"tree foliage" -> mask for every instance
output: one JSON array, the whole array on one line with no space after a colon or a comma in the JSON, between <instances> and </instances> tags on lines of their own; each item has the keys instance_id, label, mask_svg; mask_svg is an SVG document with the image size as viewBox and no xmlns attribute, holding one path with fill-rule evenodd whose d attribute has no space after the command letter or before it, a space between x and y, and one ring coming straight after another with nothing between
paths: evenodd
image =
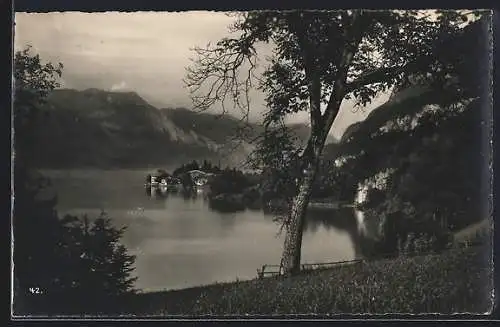
<instances>
[{"instance_id":1,"label":"tree foliage","mask_svg":"<svg viewBox=\"0 0 500 327\"><path fill-rule=\"evenodd\" d=\"M200 165L195 159L191 162L186 164L182 164L180 167L176 168L173 172L173 176L178 176L182 174L186 173L192 170L200 170L207 173L217 173L221 171L220 167L216 165L211 163L210 161L204 160L202 164Z\"/></svg>"},{"instance_id":2,"label":"tree foliage","mask_svg":"<svg viewBox=\"0 0 500 327\"><path fill-rule=\"evenodd\" d=\"M355 175L355 183L366 183L367 179L382 171L391 169L386 186L376 201L370 196L380 192L374 188L369 192L366 214L380 218L382 241L380 252L397 252L397 242L403 243L402 247L423 243L443 246L450 233L487 217L489 183L487 178L489 149L488 140L491 127L488 116L488 71L489 67L487 33L488 21L484 18L465 28L455 40L446 43L446 49L438 48L436 52L446 54L447 61L455 63L455 82L441 89L431 85L410 86L395 93L393 99L370 114L364 123L355 125L348 129L336 151L338 155L349 157L340 171ZM472 67L476 68L481 74L476 74Z\"/></svg>"},{"instance_id":3,"label":"tree foliage","mask_svg":"<svg viewBox=\"0 0 500 327\"><path fill-rule=\"evenodd\" d=\"M396 250L396 238L405 243L409 234L413 233L422 238L435 237L435 241L445 240L449 232L458 230L487 217L488 199L488 149L486 145L488 125L484 118L481 98L459 103L452 107L436 107L432 110L424 111L417 119L402 121L383 133L374 136L364 144L371 151L361 151L355 157L348 159L345 165L337 169L343 174L351 174L353 183L371 184L370 178L380 172L390 171L382 191L372 187L368 194L368 201L363 209L366 215L379 218L384 246L379 251L385 253ZM391 230L383 232L387 227Z\"/></svg>"},{"instance_id":4,"label":"tree foliage","mask_svg":"<svg viewBox=\"0 0 500 327\"><path fill-rule=\"evenodd\" d=\"M297 178L300 177L299 157L301 149L296 147L297 143L297 137L291 132L283 122L276 127L266 126L266 132L259 138L256 149L251 155L250 161L254 168L262 170L261 192L265 201L278 200L284 201L290 205L297 193Z\"/></svg>"},{"instance_id":5,"label":"tree foliage","mask_svg":"<svg viewBox=\"0 0 500 327\"><path fill-rule=\"evenodd\" d=\"M412 10L398 11L341 10L337 11L298 11L260 11L241 14L232 28L239 36L224 38L211 47L195 49L197 57L188 69L186 81L196 108L206 109L220 102L224 113L226 102L231 99L235 106L246 113L250 110L249 91L255 79L252 73L257 65L257 43L262 42L272 44L274 50L268 66L258 81L258 86L266 95L267 110L264 114L265 134L272 134L287 115L302 111L309 112L311 131L307 144L298 155L299 169L298 188L286 223L287 231L282 261L286 274L298 271L300 264L300 252L306 208L310 198L320 159L327 136L344 100L351 99L359 106L365 106L379 93L404 84L408 77L417 74L426 84L441 87L454 76L454 64L435 50L438 45L452 39L461 32L461 25L466 24L471 16L459 11L435 11L433 20L423 16L425 12ZM265 153L270 142L262 142L260 145Z\"/></svg>"},{"instance_id":6,"label":"tree foliage","mask_svg":"<svg viewBox=\"0 0 500 327\"><path fill-rule=\"evenodd\" d=\"M16 52L14 66L15 85L14 116L15 126L14 207L12 220L13 224L14 250L13 258L14 268L14 314L70 314L93 313L112 309L111 297L115 297L131 291L135 278L131 277L134 259L119 242L124 230L113 227L110 221L104 214L91 222L86 218L68 216L61 219L56 211L57 197L46 198L49 181L35 170L31 158L33 141L32 126L42 112L41 108L47 95L58 86L58 79L61 75L62 65L43 64L38 54L33 54L30 48Z\"/></svg>"},{"instance_id":7,"label":"tree foliage","mask_svg":"<svg viewBox=\"0 0 500 327\"><path fill-rule=\"evenodd\" d=\"M60 85L59 80L62 74L63 64L53 65L51 62L42 64L40 56L32 53L31 47L27 47L20 51L16 52L14 60L15 97L14 101L15 109L14 113L17 132L21 134L27 131L24 129L30 126L27 124L33 124L41 106L51 91Z\"/></svg>"},{"instance_id":8,"label":"tree foliage","mask_svg":"<svg viewBox=\"0 0 500 327\"><path fill-rule=\"evenodd\" d=\"M247 187L252 186L248 178L242 172L235 169L224 169L221 173L216 175L210 183L210 187L211 193L214 196L221 194L238 194L243 192Z\"/></svg>"},{"instance_id":9,"label":"tree foliage","mask_svg":"<svg viewBox=\"0 0 500 327\"><path fill-rule=\"evenodd\" d=\"M449 110L453 110L453 105L462 100L472 99L481 97L484 102L489 98L490 65L491 61L489 57L490 43L488 39L489 20L486 16L463 28L453 39L436 44L433 50L443 64L454 64L448 70L449 77L445 83L438 85L422 78L421 74L415 73L409 76L400 84L396 85L392 98L385 104L370 113L366 119L362 122L351 125L342 136L341 145L337 148L338 152L345 156L357 155L361 151L367 147L371 139L380 136L385 132L384 128L391 128L408 122L420 116L425 109L427 105L435 104Z\"/></svg>"},{"instance_id":10,"label":"tree foliage","mask_svg":"<svg viewBox=\"0 0 500 327\"><path fill-rule=\"evenodd\" d=\"M104 212L92 221L86 216L80 217L68 215L61 220L66 229L64 249L68 260L74 261L69 265L64 266L74 269L65 272L68 276L72 276L72 281L65 285L72 285L72 295L85 301L94 298L107 300L111 297L126 294L133 290L133 285L137 278L130 276L134 269L135 256L128 254L127 249L120 243L125 227L119 229L113 226L111 219ZM83 303L83 307L89 306ZM101 302L100 306L106 305Z\"/></svg>"}]
</instances>

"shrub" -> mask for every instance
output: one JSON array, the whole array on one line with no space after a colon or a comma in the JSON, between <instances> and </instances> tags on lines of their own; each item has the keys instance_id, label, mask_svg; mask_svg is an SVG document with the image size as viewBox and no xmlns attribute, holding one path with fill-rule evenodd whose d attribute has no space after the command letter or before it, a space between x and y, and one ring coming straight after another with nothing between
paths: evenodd
<instances>
[{"instance_id":1,"label":"shrub","mask_svg":"<svg viewBox=\"0 0 500 327\"><path fill-rule=\"evenodd\" d=\"M15 53L14 68L15 86L14 123L16 131L14 177L15 199L13 209L14 261L14 314L19 315L75 313L106 311L114 301L108 301L110 297L116 297L129 292L135 279L130 277L133 267L134 257L128 255L126 249L119 243L123 230L113 228L109 219L103 216L99 217L90 225L86 218L68 217L60 219L56 210L57 197L46 199L39 197L49 182L34 169L36 163L34 159L36 134L34 126L49 93L59 85L58 80L62 73L62 64L56 65L49 63L43 64L39 55L33 53L29 47Z\"/></svg>"},{"instance_id":2,"label":"shrub","mask_svg":"<svg viewBox=\"0 0 500 327\"><path fill-rule=\"evenodd\" d=\"M29 275L24 270L30 266L25 264L26 259L18 256L15 259L16 267L15 272L19 279L18 285L25 288L24 292L18 293L19 297L14 300L24 304L17 313L26 314L73 314L106 312L116 310L114 303L116 298L134 292L133 285L137 277L131 277L134 267L135 257L127 253L127 249L119 243L125 228L117 229L111 225L111 220L103 213L91 223L87 216L80 217L67 215L61 220L58 226L53 227L52 235L53 241L48 244L54 246L50 252L47 247L42 247L42 251L33 251L27 256L36 262L45 262L42 275L33 280L33 285L43 293L36 298L26 290L26 279ZM18 249L28 246L27 242L33 242L33 246L40 246L37 241L43 241L39 238L29 241L21 238L16 245Z\"/></svg>"}]
</instances>

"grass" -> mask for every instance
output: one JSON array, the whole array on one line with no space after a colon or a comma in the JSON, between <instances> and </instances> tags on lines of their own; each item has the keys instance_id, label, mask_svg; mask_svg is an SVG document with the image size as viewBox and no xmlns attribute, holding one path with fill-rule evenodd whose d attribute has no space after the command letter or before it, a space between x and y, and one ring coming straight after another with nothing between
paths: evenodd
<instances>
[{"instance_id":1,"label":"grass","mask_svg":"<svg viewBox=\"0 0 500 327\"><path fill-rule=\"evenodd\" d=\"M439 254L374 261L310 272L289 278L275 277L264 279L212 285L181 290L140 294L133 296L122 307L123 312L149 316L176 316L180 315L199 316L265 315L304 314L357 314L370 313L374 314L397 313L485 313L491 309L492 272L489 262L484 256L485 250L481 247L454 249Z\"/></svg>"}]
</instances>

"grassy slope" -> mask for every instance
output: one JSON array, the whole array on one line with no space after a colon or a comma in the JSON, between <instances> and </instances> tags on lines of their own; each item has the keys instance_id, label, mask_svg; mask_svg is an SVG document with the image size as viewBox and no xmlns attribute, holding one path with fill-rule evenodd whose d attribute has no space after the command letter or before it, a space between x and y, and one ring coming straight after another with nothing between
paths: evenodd
<instances>
[{"instance_id":1,"label":"grassy slope","mask_svg":"<svg viewBox=\"0 0 500 327\"><path fill-rule=\"evenodd\" d=\"M318 271L286 279L274 278L213 285L182 290L141 294L133 297L130 302L121 308L126 312L133 312L138 315L193 315L290 314L389 313L427 313L434 312L445 313L466 312L483 313L490 310L491 270L485 258L483 248L476 247L467 249L455 249L445 253L408 258L376 261Z\"/></svg>"}]
</instances>

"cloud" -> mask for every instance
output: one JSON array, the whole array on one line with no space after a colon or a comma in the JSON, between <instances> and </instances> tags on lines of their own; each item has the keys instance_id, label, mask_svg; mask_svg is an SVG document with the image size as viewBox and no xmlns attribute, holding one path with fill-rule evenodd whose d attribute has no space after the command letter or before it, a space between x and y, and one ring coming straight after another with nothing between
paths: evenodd
<instances>
[{"instance_id":1,"label":"cloud","mask_svg":"<svg viewBox=\"0 0 500 327\"><path fill-rule=\"evenodd\" d=\"M151 100L174 106L190 106L190 100L182 82L189 59L193 54L189 49L197 45L203 46L209 41L215 41L227 35L227 27L233 20L222 13L196 12L174 13L150 13L146 12L130 13L87 13L66 12L62 13L16 13L15 22L15 47L19 48L30 42L45 60L64 62L64 74L67 85L76 85L81 88L96 87L107 87L119 81L126 80L129 87ZM94 85L97 78L101 81Z\"/></svg>"},{"instance_id":2,"label":"cloud","mask_svg":"<svg viewBox=\"0 0 500 327\"><path fill-rule=\"evenodd\" d=\"M228 27L235 19L220 12L146 12L124 13L117 12L95 13L64 12L42 13L15 13L15 49L19 49L30 43L43 59L64 64L64 87L79 89L95 88L108 89L123 89L134 90L152 104L161 107L192 107L188 92L182 81L185 74L185 70L194 54L191 50L194 46L204 46L209 42L213 43L229 34ZM347 102L342 106L340 114L332 130L334 135L340 135L349 124L365 117L363 112L353 113L351 103ZM254 109L249 117L253 120L260 120L265 106L264 95L256 90L252 95L252 105ZM289 118L294 122L307 121L308 117L305 113ZM233 112L236 116L241 113Z\"/></svg>"}]
</instances>

